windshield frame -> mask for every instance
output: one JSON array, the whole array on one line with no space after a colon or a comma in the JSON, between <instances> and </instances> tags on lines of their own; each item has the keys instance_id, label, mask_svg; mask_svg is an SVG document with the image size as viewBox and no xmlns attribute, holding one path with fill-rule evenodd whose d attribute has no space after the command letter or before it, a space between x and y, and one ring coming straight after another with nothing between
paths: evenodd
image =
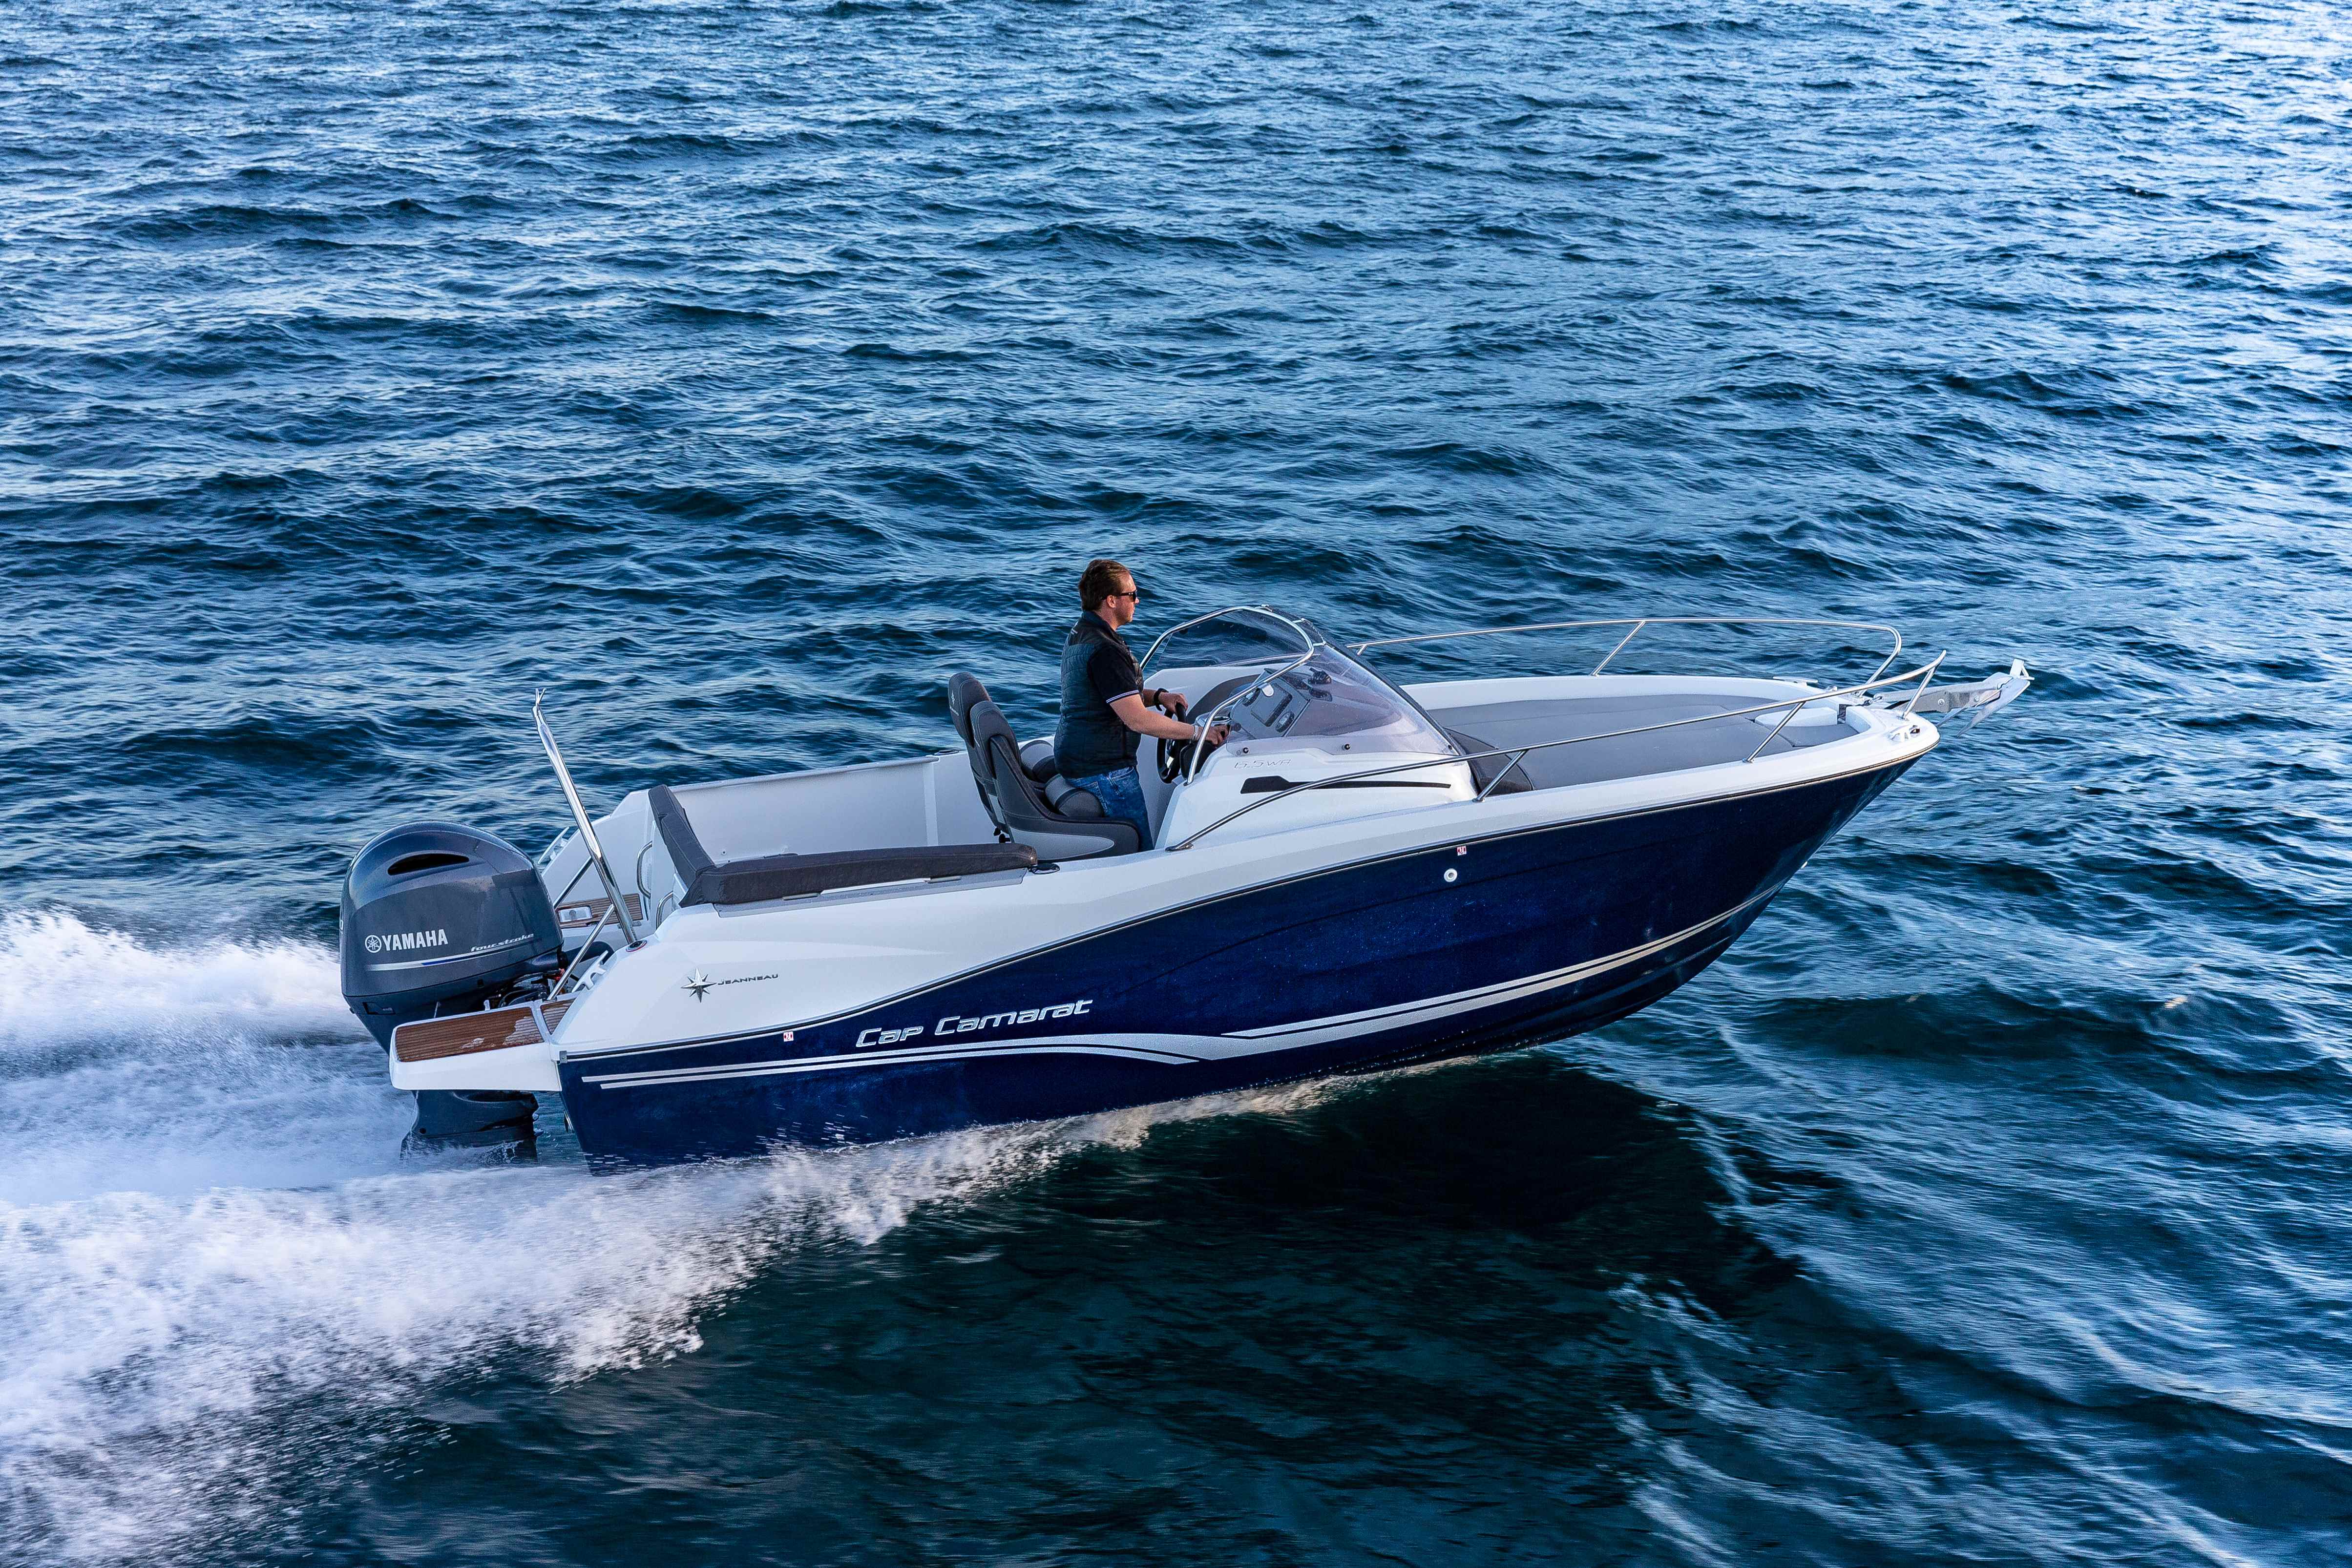
<instances>
[{"instance_id":1,"label":"windshield frame","mask_svg":"<svg viewBox=\"0 0 2352 1568\"><path fill-rule=\"evenodd\" d=\"M1245 614L1262 615L1279 623L1300 640L1302 650L1297 662L1302 663L1328 640L1318 636L1308 624L1265 605L1238 605L1228 607L1182 622L1162 632L1153 641L1139 664L1139 669L1148 667L1164 643L1178 633L1226 617Z\"/></svg>"}]
</instances>

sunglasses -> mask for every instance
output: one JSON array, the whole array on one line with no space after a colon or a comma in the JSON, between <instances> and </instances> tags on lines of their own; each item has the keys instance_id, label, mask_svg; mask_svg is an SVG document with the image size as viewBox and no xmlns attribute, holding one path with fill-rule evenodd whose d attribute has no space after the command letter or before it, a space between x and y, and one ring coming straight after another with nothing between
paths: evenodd
<instances>
[{"instance_id":1,"label":"sunglasses","mask_svg":"<svg viewBox=\"0 0 2352 1568\"><path fill-rule=\"evenodd\" d=\"M1129 598L1139 600L1141 596L1139 589L1133 589L1113 593L1105 597L1111 598Z\"/></svg>"}]
</instances>

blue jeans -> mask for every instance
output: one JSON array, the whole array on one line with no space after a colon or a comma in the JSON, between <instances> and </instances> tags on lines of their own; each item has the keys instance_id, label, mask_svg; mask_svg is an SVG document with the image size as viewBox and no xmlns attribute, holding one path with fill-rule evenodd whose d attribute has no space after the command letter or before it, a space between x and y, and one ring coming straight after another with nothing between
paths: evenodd
<instances>
[{"instance_id":1,"label":"blue jeans","mask_svg":"<svg viewBox=\"0 0 2352 1568\"><path fill-rule=\"evenodd\" d=\"M1093 794L1101 804L1106 817L1130 821L1139 830L1140 850L1152 848L1152 833L1138 771L1131 766L1098 775L1074 779L1071 782Z\"/></svg>"}]
</instances>

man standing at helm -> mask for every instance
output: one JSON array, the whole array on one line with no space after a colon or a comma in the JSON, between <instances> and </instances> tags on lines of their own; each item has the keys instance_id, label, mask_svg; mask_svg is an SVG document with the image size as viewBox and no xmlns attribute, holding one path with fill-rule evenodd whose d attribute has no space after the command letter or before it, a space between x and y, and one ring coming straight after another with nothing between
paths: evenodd
<instances>
[{"instance_id":1,"label":"man standing at helm","mask_svg":"<svg viewBox=\"0 0 2352 1568\"><path fill-rule=\"evenodd\" d=\"M1140 595L1131 573L1118 561L1097 559L1087 565L1078 584L1083 612L1069 634L1061 659L1061 709L1054 746L1057 771L1099 800L1107 817L1127 820L1138 829L1142 848L1151 848L1152 835L1136 763L1141 734L1173 741L1200 738L1200 727L1181 718L1187 703L1181 692L1144 687L1137 661L1118 631L1134 620ZM1219 725L1212 738L1221 742L1225 727Z\"/></svg>"}]
</instances>

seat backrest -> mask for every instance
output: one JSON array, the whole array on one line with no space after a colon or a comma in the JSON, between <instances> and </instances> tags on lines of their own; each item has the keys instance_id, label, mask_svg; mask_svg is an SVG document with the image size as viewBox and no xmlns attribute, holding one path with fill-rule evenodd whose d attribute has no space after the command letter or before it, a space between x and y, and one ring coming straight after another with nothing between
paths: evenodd
<instances>
[{"instance_id":1,"label":"seat backrest","mask_svg":"<svg viewBox=\"0 0 2352 1568\"><path fill-rule=\"evenodd\" d=\"M991 700L985 687L977 678L966 672L957 672L950 676L949 684L949 704L952 721L961 738L969 746L973 739L968 712L974 703Z\"/></svg>"},{"instance_id":2,"label":"seat backrest","mask_svg":"<svg viewBox=\"0 0 2352 1568\"><path fill-rule=\"evenodd\" d=\"M968 760L981 801L1002 837L1010 831L1000 803L992 770L985 747L975 738L971 715L974 708L983 706L992 713L997 712L983 685L969 673L956 672L949 681L949 704L951 719L967 749Z\"/></svg>"},{"instance_id":3,"label":"seat backrest","mask_svg":"<svg viewBox=\"0 0 2352 1568\"><path fill-rule=\"evenodd\" d=\"M656 784L648 789L647 799L656 826L680 883L690 887L703 873L711 869L714 862L699 840L676 794L667 786Z\"/></svg>"},{"instance_id":4,"label":"seat backrest","mask_svg":"<svg viewBox=\"0 0 2352 1568\"><path fill-rule=\"evenodd\" d=\"M983 696L971 706L967 714L973 766L983 779L983 792L992 797L999 810L1011 811L1017 803L1020 792L1014 779L1026 782L1026 773L1019 768L1017 742L996 704ZM1013 767L1008 770L1000 766L1000 750L1013 757Z\"/></svg>"}]
</instances>

